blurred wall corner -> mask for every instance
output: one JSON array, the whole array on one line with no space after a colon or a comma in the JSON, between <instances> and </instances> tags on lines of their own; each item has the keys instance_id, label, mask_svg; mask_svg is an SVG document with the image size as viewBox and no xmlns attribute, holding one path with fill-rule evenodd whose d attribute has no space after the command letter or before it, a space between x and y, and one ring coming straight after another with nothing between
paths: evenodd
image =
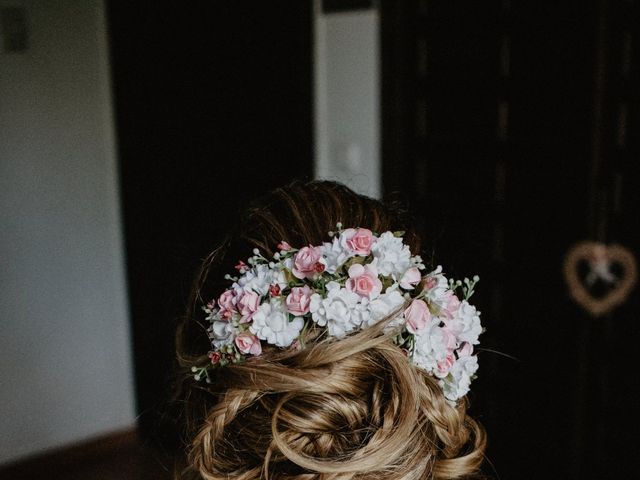
<instances>
[{"instance_id":1,"label":"blurred wall corner","mask_svg":"<svg viewBox=\"0 0 640 480\"><path fill-rule=\"evenodd\" d=\"M0 347L0 465L135 425L129 326L122 243L110 82L103 0L62 0L51 2L32 0L0 0L0 215L0 318L3 326Z\"/></svg>"}]
</instances>

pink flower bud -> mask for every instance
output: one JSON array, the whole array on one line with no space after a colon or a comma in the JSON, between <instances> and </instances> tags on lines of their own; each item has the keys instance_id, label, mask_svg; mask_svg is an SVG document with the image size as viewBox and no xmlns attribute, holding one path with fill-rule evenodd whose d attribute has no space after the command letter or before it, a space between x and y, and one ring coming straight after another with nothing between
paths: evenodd
<instances>
[{"instance_id":1,"label":"pink flower bud","mask_svg":"<svg viewBox=\"0 0 640 480\"><path fill-rule=\"evenodd\" d=\"M292 249L291 245L289 245L286 241L282 240L277 246L278 249L282 251L287 251Z\"/></svg>"},{"instance_id":2,"label":"pink flower bud","mask_svg":"<svg viewBox=\"0 0 640 480\"><path fill-rule=\"evenodd\" d=\"M280 295L281 291L281 289L279 285L278 284L274 284L269 286L269 294L274 297L276 297Z\"/></svg>"}]
</instances>

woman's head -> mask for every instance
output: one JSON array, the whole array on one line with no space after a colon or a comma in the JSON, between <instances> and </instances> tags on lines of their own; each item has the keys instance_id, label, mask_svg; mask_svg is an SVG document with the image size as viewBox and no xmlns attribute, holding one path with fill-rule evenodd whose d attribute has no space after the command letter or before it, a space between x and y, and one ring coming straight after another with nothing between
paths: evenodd
<instances>
[{"instance_id":1,"label":"woman's head","mask_svg":"<svg viewBox=\"0 0 640 480\"><path fill-rule=\"evenodd\" d=\"M180 396L185 408L185 431L188 453L181 476L185 478L233 479L418 479L461 478L476 472L482 460L485 441L484 432L476 422L465 414L464 401L455 407L446 401L437 380L412 365L381 324L336 341L310 338L301 351L268 351L257 359L216 369L209 384L192 382L187 371ZM219 295L226 287L224 276L240 258L245 258L255 247L270 256L281 241L298 246L321 244L338 221L346 226L365 227L374 231L405 231L404 240L414 253L420 252L419 240L404 212L399 209L356 194L344 186L330 182L293 183L270 193L246 211L228 237L205 261L197 280L188 310L178 336L178 358L185 368L207 355L210 346L199 312L204 301Z\"/></svg>"}]
</instances>

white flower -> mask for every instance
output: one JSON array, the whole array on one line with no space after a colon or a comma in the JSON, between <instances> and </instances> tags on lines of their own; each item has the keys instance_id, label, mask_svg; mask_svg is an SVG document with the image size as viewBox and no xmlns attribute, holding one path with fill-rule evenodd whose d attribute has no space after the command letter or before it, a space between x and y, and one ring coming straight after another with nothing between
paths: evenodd
<instances>
[{"instance_id":1,"label":"white flower","mask_svg":"<svg viewBox=\"0 0 640 480\"><path fill-rule=\"evenodd\" d=\"M289 347L298 336L304 324L304 319L301 317L294 317L290 322L288 313L283 302L280 298L271 298L269 302L261 304L253 316L252 323L249 330L262 340L280 347Z\"/></svg>"},{"instance_id":2,"label":"white flower","mask_svg":"<svg viewBox=\"0 0 640 480\"><path fill-rule=\"evenodd\" d=\"M358 307L360 296L343 288L336 282L333 281L326 284L327 292L327 297L325 298L318 294L312 295L310 303L310 311L312 315L312 319L320 326L326 326L330 336L339 337L343 337L349 332L360 326L362 319L362 309Z\"/></svg>"},{"instance_id":3,"label":"white flower","mask_svg":"<svg viewBox=\"0 0 640 480\"><path fill-rule=\"evenodd\" d=\"M445 396L448 400L455 401L462 397L468 393L471 381L478 368L477 355L459 358L453 365L448 376L441 381Z\"/></svg>"},{"instance_id":4,"label":"white flower","mask_svg":"<svg viewBox=\"0 0 640 480\"><path fill-rule=\"evenodd\" d=\"M415 335L415 349L413 357L413 362L431 374L436 368L438 362L442 361L446 358L448 351L447 352L446 336L442 329L437 324L433 323L428 327L423 329Z\"/></svg>"},{"instance_id":5,"label":"white flower","mask_svg":"<svg viewBox=\"0 0 640 480\"><path fill-rule=\"evenodd\" d=\"M409 247L403 243L403 239L399 237L395 237L392 232L384 232L377 240L372 247L372 253L380 275L387 276L391 276L398 281L411 265L411 253Z\"/></svg>"},{"instance_id":6,"label":"white flower","mask_svg":"<svg viewBox=\"0 0 640 480\"><path fill-rule=\"evenodd\" d=\"M473 345L480 343L478 337L482 332L482 328L480 318L480 314L474 306L463 300L460 304L455 314L451 320L443 319L448 329L456 335L459 341L464 342L468 342Z\"/></svg>"},{"instance_id":7,"label":"white flower","mask_svg":"<svg viewBox=\"0 0 640 480\"><path fill-rule=\"evenodd\" d=\"M323 243L322 247L322 253L323 257L320 261L325 265L325 271L330 274L335 274L338 269L350 258L355 255L354 253L345 248L338 238L334 237L331 243L327 242Z\"/></svg>"},{"instance_id":8,"label":"white flower","mask_svg":"<svg viewBox=\"0 0 640 480\"><path fill-rule=\"evenodd\" d=\"M234 340L238 333L237 327L231 322L223 320L214 320L208 331L213 346L219 349L224 346L233 344Z\"/></svg>"},{"instance_id":9,"label":"white flower","mask_svg":"<svg viewBox=\"0 0 640 480\"><path fill-rule=\"evenodd\" d=\"M365 297L361 297L358 303L351 313L352 319L352 323L358 325L362 328L372 325L371 316L372 314L370 308L370 300Z\"/></svg>"},{"instance_id":10,"label":"white flower","mask_svg":"<svg viewBox=\"0 0 640 480\"><path fill-rule=\"evenodd\" d=\"M291 256L281 261L282 268L292 271L293 267L293 257Z\"/></svg>"},{"instance_id":11,"label":"white flower","mask_svg":"<svg viewBox=\"0 0 640 480\"><path fill-rule=\"evenodd\" d=\"M277 284L283 289L287 284L284 272L278 268L270 268L268 265L260 264L246 271L238 280L234 285L234 288L238 294L245 292L254 292L261 296L267 295L270 285Z\"/></svg>"},{"instance_id":12,"label":"white flower","mask_svg":"<svg viewBox=\"0 0 640 480\"><path fill-rule=\"evenodd\" d=\"M282 290L288 286L288 283L285 272L280 268L275 268L277 269L272 270L271 285L278 285L280 288Z\"/></svg>"},{"instance_id":13,"label":"white flower","mask_svg":"<svg viewBox=\"0 0 640 480\"><path fill-rule=\"evenodd\" d=\"M415 287L422 279L421 273L418 267L414 266L406 270L400 279L400 285L403 289L408 290L413 290Z\"/></svg>"},{"instance_id":14,"label":"white flower","mask_svg":"<svg viewBox=\"0 0 640 480\"><path fill-rule=\"evenodd\" d=\"M448 281L442 272L442 267L438 265L435 270L427 274L424 282L425 288L425 298L431 303L435 303L440 309L444 305L448 297L447 297L446 292L448 291L449 287Z\"/></svg>"},{"instance_id":15,"label":"white flower","mask_svg":"<svg viewBox=\"0 0 640 480\"><path fill-rule=\"evenodd\" d=\"M370 313L370 318L366 325L370 326L386 318L399 309L405 303L405 299L398 289L397 288L397 284L388 288L385 293L381 295L374 300L370 301L368 306ZM399 311L397 316L387 324L387 328L393 328L400 325L404 319L403 318L403 312Z\"/></svg>"}]
</instances>

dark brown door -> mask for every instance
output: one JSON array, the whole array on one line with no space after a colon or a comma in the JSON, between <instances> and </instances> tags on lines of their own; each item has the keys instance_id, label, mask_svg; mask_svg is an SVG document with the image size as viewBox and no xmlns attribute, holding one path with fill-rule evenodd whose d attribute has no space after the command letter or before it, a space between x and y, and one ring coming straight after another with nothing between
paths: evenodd
<instances>
[{"instance_id":1,"label":"dark brown door","mask_svg":"<svg viewBox=\"0 0 640 480\"><path fill-rule=\"evenodd\" d=\"M473 411L489 429L490 446L487 473L502 479L578 479L627 478L636 474L639 376L635 369L640 307L637 288L614 313L594 319L570 299L562 272L564 256L573 244L584 239L620 244L640 256L640 229L636 218L640 200L640 169L634 166L640 152L640 21L638 1L436 1L382 1L383 89L383 154L385 191L400 190L416 213L436 261L457 277L479 273L478 299L487 329L483 347L515 358L486 351L481 354L479 378L471 396Z\"/></svg>"}]
</instances>

